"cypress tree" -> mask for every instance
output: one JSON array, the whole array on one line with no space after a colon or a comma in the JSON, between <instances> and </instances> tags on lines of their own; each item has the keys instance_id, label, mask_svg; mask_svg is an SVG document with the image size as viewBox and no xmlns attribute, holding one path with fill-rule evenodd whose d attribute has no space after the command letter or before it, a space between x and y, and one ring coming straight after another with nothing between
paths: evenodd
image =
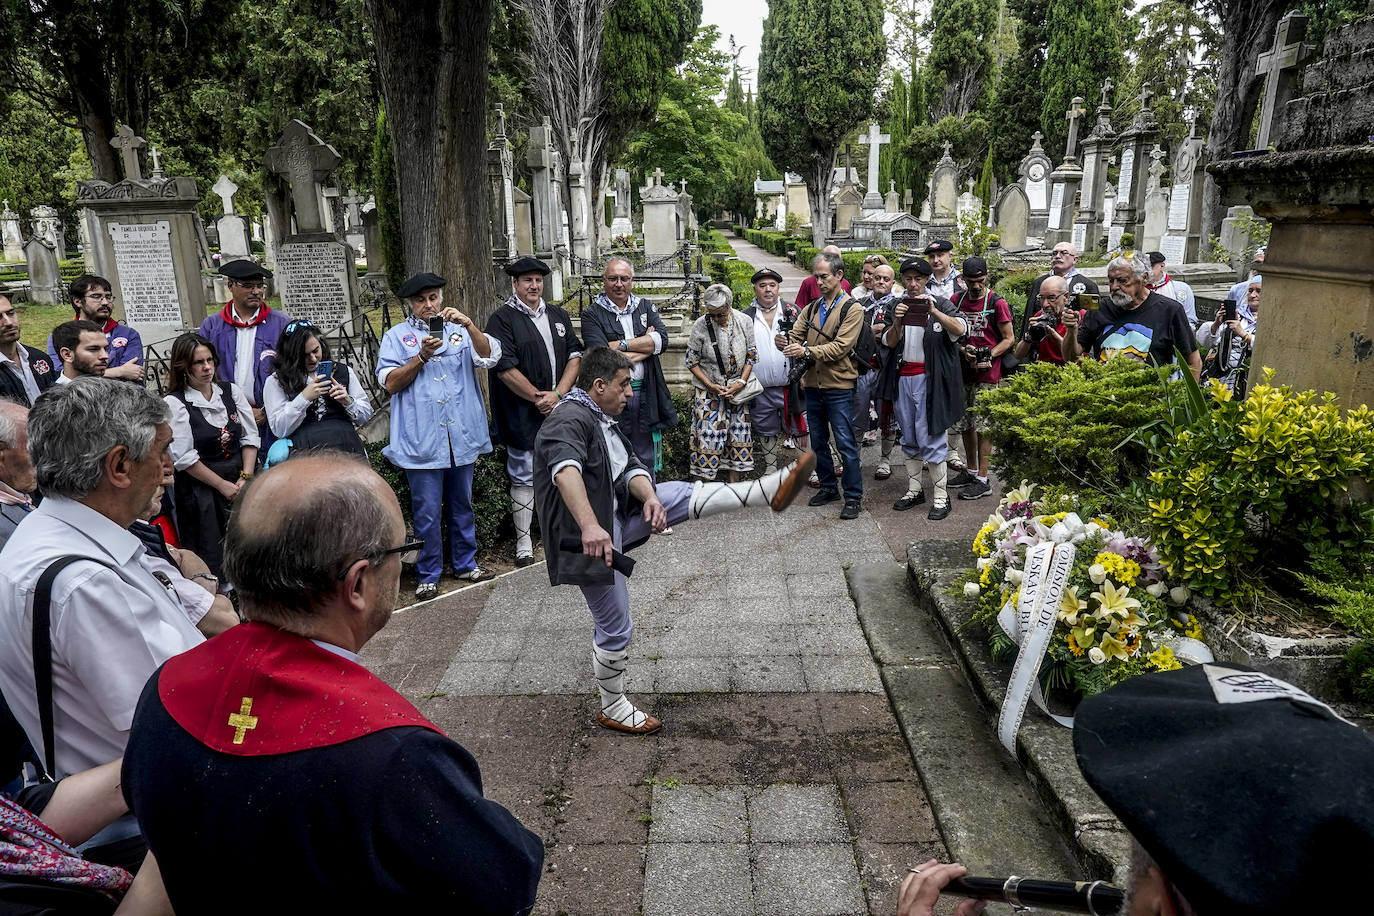
<instances>
[{"instance_id":1,"label":"cypress tree","mask_svg":"<svg viewBox=\"0 0 1374 916\"><path fill-rule=\"evenodd\" d=\"M1009 181L1014 180L1017 167L1029 148L1032 134L1038 130L1044 132L1042 121L1041 71L1044 63L1048 38L1045 19L1049 0L1007 0L1007 11L1018 18L1017 51L1006 60L998 79L991 108L991 122L995 127L991 143L994 157L994 171L1000 180Z\"/></svg>"},{"instance_id":2,"label":"cypress tree","mask_svg":"<svg viewBox=\"0 0 1374 916\"><path fill-rule=\"evenodd\" d=\"M1103 83L1107 78L1119 83L1125 66L1119 24L1120 4L1114 0L1049 0L1046 13L1048 41L1047 57L1041 72L1041 121L1046 138L1044 145L1051 158L1056 160L1063 155L1067 134L1065 115L1074 96L1083 96L1087 110L1092 112L1100 102ZM1089 115L1086 129L1090 129L1093 118Z\"/></svg>"},{"instance_id":3,"label":"cypress tree","mask_svg":"<svg viewBox=\"0 0 1374 916\"><path fill-rule=\"evenodd\" d=\"M378 113L372 156L372 172L375 184L375 197L378 214L378 222L388 282L393 290L400 288L407 277L403 235L401 229L401 212L395 166L385 112L383 107Z\"/></svg>"}]
</instances>

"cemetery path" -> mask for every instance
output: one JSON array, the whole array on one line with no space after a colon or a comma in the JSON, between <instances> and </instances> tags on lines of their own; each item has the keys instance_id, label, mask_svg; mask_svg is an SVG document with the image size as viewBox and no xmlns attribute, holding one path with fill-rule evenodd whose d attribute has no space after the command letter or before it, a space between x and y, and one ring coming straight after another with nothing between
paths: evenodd
<instances>
[{"instance_id":1,"label":"cemetery path","mask_svg":"<svg viewBox=\"0 0 1374 916\"><path fill-rule=\"evenodd\" d=\"M935 524L918 512L894 513L885 507L901 495L905 481L872 482L877 510L840 522L833 507L733 513L686 524L638 549L630 590L636 621L628 680L633 699L666 722L659 734L634 739L597 727L590 669L590 617L577 589L550 587L542 563L402 611L365 649L364 662L478 758L487 795L503 803L546 842L546 862L536 914L785 914L893 914L898 886L909 865L948 854L905 738L850 594L857 564L904 583L900 559L915 536L970 537L993 506L990 500L959 504L950 518ZM938 765L961 766L955 741ZM922 698L930 716L944 717L943 704ZM876 463L876 449L866 449L866 465Z\"/></svg>"},{"instance_id":2,"label":"cemetery path","mask_svg":"<svg viewBox=\"0 0 1374 916\"><path fill-rule=\"evenodd\" d=\"M798 268L785 258L776 256L734 234L728 236L729 241L739 259L752 265L756 270L766 267L774 269L783 277L781 297L786 302L794 302L802 281L809 273Z\"/></svg>"}]
</instances>

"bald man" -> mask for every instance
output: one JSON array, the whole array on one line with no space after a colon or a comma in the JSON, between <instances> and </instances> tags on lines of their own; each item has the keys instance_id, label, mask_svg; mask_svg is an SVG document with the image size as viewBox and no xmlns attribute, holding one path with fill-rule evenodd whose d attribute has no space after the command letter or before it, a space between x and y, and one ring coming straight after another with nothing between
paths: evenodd
<instances>
[{"instance_id":1,"label":"bald man","mask_svg":"<svg viewBox=\"0 0 1374 916\"><path fill-rule=\"evenodd\" d=\"M382 478L350 454L315 452L271 468L242 490L228 529L224 566L236 587L247 622L168 662L152 676L139 702L125 758L122 784L159 864L169 898L178 912L239 914L250 899L274 912L390 912L443 910L487 914L526 914L533 905L543 859L543 843L501 806L484 798L476 760L396 692L360 665L357 651L387 623L398 596L401 557L421 547L409 540L396 498ZM223 892L227 862L236 874L253 876L241 894Z\"/></svg>"}]
</instances>

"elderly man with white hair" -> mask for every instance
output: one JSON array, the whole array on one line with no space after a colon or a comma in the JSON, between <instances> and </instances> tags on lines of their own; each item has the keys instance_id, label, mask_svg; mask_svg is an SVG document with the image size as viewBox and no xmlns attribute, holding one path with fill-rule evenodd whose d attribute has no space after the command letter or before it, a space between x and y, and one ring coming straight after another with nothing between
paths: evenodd
<instances>
[{"instance_id":1,"label":"elderly man with white hair","mask_svg":"<svg viewBox=\"0 0 1374 916\"><path fill-rule=\"evenodd\" d=\"M1158 366L1171 366L1176 360L1175 350L1183 354L1195 377L1199 376L1201 365L1195 334L1180 304L1149 290L1150 266L1145 256L1136 252L1126 252L1111 261L1108 266L1109 296L1101 301L1099 308L1089 312L1081 325L1076 310L1067 309L1061 318L1065 327L1063 354L1066 360L1076 360L1085 354L1103 361L1124 355Z\"/></svg>"}]
</instances>

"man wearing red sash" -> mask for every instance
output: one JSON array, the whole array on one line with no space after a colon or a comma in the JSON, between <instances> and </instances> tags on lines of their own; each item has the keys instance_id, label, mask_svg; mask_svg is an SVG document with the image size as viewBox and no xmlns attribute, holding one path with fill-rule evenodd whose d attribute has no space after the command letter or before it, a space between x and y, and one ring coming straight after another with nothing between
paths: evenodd
<instances>
[{"instance_id":1,"label":"man wearing red sash","mask_svg":"<svg viewBox=\"0 0 1374 916\"><path fill-rule=\"evenodd\" d=\"M260 475L241 494L227 534L225 571L234 580L247 622L166 663L148 682L135 715L124 764L123 787L157 861L174 909L186 913L297 912L363 913L438 911L522 915L532 908L543 859L543 843L504 808L484 798L476 761L396 692L360 665L356 652L387 623L397 597L402 553L413 552L394 493L366 464L338 454L319 453L291 460Z\"/></svg>"}]
</instances>

